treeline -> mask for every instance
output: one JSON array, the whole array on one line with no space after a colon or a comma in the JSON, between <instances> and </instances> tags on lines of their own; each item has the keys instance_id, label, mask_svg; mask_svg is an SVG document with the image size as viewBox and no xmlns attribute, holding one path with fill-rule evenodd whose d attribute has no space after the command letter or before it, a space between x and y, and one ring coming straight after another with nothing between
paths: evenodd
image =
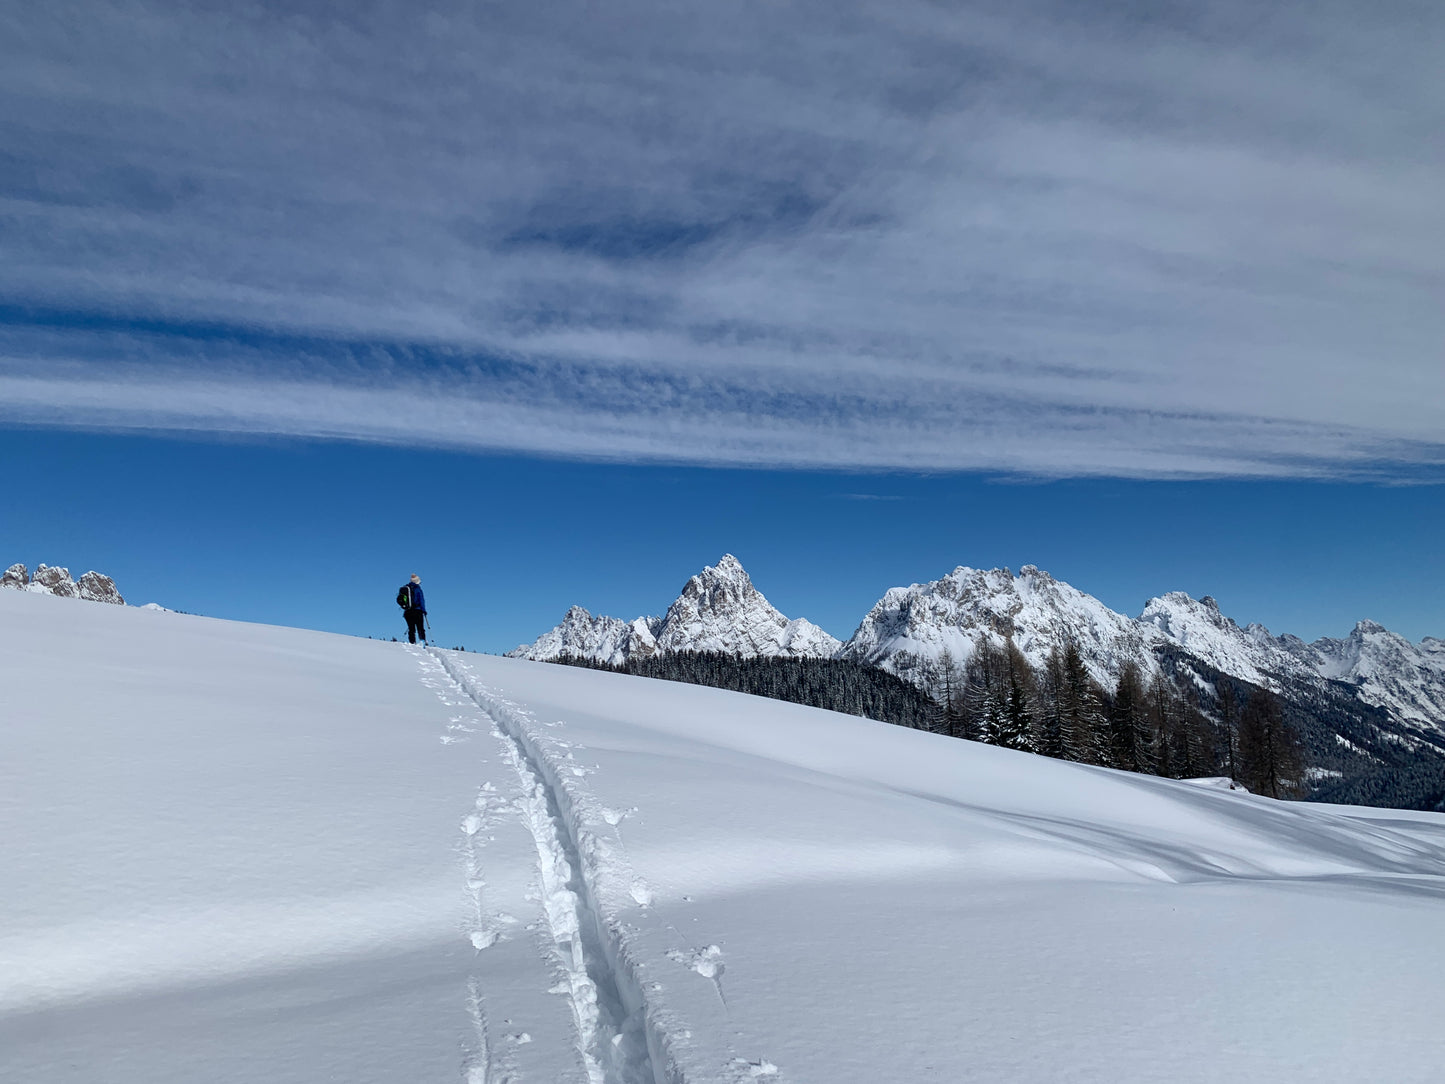
<instances>
[{"instance_id":1,"label":"treeline","mask_svg":"<svg viewBox=\"0 0 1445 1084\"><path fill-rule=\"evenodd\" d=\"M1405 767L1377 766L1371 771L1358 776L1327 783L1319 788L1313 796L1314 800L1345 804L1377 806L1445 812L1445 763L1436 756Z\"/></svg>"},{"instance_id":2,"label":"treeline","mask_svg":"<svg viewBox=\"0 0 1445 1084\"><path fill-rule=\"evenodd\" d=\"M931 729L939 711L934 700L915 686L886 671L848 661L834 659L741 657L717 652L678 652L638 659L616 666L567 655L554 661L564 664L724 689L850 714L915 729Z\"/></svg>"},{"instance_id":3,"label":"treeline","mask_svg":"<svg viewBox=\"0 0 1445 1084\"><path fill-rule=\"evenodd\" d=\"M1042 667L1034 667L1011 640L1000 646L985 640L963 666L945 652L935 673L939 697L930 696L915 685L881 669L845 660L805 658L748 658L709 652L670 653L613 665L573 656L558 657L557 663L734 690L1067 760L1174 778L1228 775L1256 793L1277 797L1303 797L1303 767L1300 740L1278 697L1266 690L1229 681L1217 682L1207 712L1196 691L1187 694L1161 672L1147 683L1135 663L1124 664L1114 689L1103 688L1090 674L1076 645L1054 652Z\"/></svg>"},{"instance_id":4,"label":"treeline","mask_svg":"<svg viewBox=\"0 0 1445 1084\"><path fill-rule=\"evenodd\" d=\"M1282 701L1268 690L1222 682L1216 686L1212 714L1205 711L1196 689L1187 694L1160 671L1147 684L1137 664L1125 662L1111 691L1092 678L1075 644L1053 652L1042 667L1033 667L1011 639L1000 646L985 639L963 667L944 652L938 669L941 697L936 728L950 735L1077 762L1175 778L1228 775L1256 793L1277 797L1302 796L1303 768L1299 736L1285 717Z\"/></svg>"}]
</instances>

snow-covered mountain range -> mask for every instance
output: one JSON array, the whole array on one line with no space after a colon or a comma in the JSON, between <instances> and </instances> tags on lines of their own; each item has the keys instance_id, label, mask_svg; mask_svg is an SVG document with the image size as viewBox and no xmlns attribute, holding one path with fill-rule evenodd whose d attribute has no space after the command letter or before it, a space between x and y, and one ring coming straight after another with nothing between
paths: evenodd
<instances>
[{"instance_id":1,"label":"snow-covered mountain range","mask_svg":"<svg viewBox=\"0 0 1445 1084\"><path fill-rule=\"evenodd\" d=\"M92 571L87 571L77 580L73 580L68 569L40 564L32 578L24 564L16 563L0 574L0 588L6 588L118 605L126 604L111 577Z\"/></svg>"},{"instance_id":2,"label":"snow-covered mountain range","mask_svg":"<svg viewBox=\"0 0 1445 1084\"><path fill-rule=\"evenodd\" d=\"M1099 600L1031 565L1018 572L960 567L937 580L888 590L844 643L802 618L789 619L768 603L736 558L729 554L691 579L663 618L639 618L629 623L574 607L557 627L509 654L542 661L571 655L614 665L661 652L718 651L745 656L835 657L881 667L936 693L949 663L962 667L986 638L999 646L1010 638L1037 667L1072 640L1096 680L1111 688L1124 662L1133 661L1148 679L1159 672L1206 687L1220 674L1290 696L1341 698L1381 711L1405 729L1390 740L1412 742L1423 732L1433 741L1445 738L1445 640L1427 638L1418 645L1369 621L1361 621L1347 637L1306 643L1293 635L1276 636L1258 623L1242 627L1221 612L1215 600L1174 592L1150 599L1137 619L1114 611Z\"/></svg>"}]
</instances>

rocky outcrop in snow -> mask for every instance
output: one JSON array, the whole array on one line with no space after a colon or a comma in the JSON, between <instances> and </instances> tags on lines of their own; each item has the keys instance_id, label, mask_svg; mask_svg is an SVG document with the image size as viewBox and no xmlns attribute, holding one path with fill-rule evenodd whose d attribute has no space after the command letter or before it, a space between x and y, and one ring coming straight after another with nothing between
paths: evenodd
<instances>
[{"instance_id":1,"label":"rocky outcrop in snow","mask_svg":"<svg viewBox=\"0 0 1445 1084\"><path fill-rule=\"evenodd\" d=\"M537 639L510 652L510 656L544 661L566 656L585 658L614 665L658 653L693 651L719 652L744 656L833 657L841 647L841 642L805 619L788 619L759 593L739 561L728 553L716 564L691 577L663 618L639 618L629 623L613 617L594 616L580 606L571 608L560 624Z\"/></svg>"},{"instance_id":2,"label":"rocky outcrop in snow","mask_svg":"<svg viewBox=\"0 0 1445 1084\"><path fill-rule=\"evenodd\" d=\"M82 599L116 605L124 605L124 601L111 577L94 571L87 571L77 582L78 594Z\"/></svg>"},{"instance_id":3,"label":"rocky outcrop in snow","mask_svg":"<svg viewBox=\"0 0 1445 1084\"><path fill-rule=\"evenodd\" d=\"M78 597L78 589L67 568L53 567L42 564L37 568L30 585L30 589L60 597Z\"/></svg>"},{"instance_id":4,"label":"rocky outcrop in snow","mask_svg":"<svg viewBox=\"0 0 1445 1084\"><path fill-rule=\"evenodd\" d=\"M39 565L32 578L24 564L14 564L0 578L0 588L9 588L50 595L118 605L124 605L124 600L110 577L94 571L85 572L78 581L73 580L67 568Z\"/></svg>"}]
</instances>

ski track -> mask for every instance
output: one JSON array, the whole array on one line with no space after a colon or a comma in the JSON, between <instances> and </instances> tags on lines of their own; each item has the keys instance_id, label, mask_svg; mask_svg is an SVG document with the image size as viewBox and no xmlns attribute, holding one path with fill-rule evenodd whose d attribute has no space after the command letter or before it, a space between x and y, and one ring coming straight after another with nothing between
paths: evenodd
<instances>
[{"instance_id":1,"label":"ski track","mask_svg":"<svg viewBox=\"0 0 1445 1084\"><path fill-rule=\"evenodd\" d=\"M461 849L465 862L467 891L472 913L466 931L473 948L479 952L495 943L500 936L498 925L489 918L486 905L484 872L480 834L490 824L490 815L502 811L494 806L489 789L478 794L474 811L468 813L461 822ZM503 1084L514 1079L514 1066L494 1051L485 999L477 977L469 979L466 1006L473 1032L472 1041L463 1053L464 1084ZM421 683L434 692L445 706L461 707L462 691L436 659L425 651L409 646L407 650L416 658L422 671ZM451 715L445 733L440 736L441 743L447 745L464 742L479 729L481 720L464 715Z\"/></svg>"},{"instance_id":2,"label":"ski track","mask_svg":"<svg viewBox=\"0 0 1445 1084\"><path fill-rule=\"evenodd\" d=\"M547 757L532 730L535 723L524 710L484 686L446 654L434 649L432 654L452 684L497 725L494 731L523 786L522 813L535 840L546 921L563 977L553 992L566 993L572 1006L579 1049L591 1084L688 1084L670 1049L666 1029L643 995L642 967L630 950L633 930L598 904L616 876L628 902L646 907L651 893L633 876L615 844L592 833L576 812L585 802L576 785L592 770L573 763L571 750L559 757ZM486 1075L472 1075L468 1084L490 1081ZM601 818L615 829L619 815ZM484 1033L486 1017L474 1015Z\"/></svg>"}]
</instances>

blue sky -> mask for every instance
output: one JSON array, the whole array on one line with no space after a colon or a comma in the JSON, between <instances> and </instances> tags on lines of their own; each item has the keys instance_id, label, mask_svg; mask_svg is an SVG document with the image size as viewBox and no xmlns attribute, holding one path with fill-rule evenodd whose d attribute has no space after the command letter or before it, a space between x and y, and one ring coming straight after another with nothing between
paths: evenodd
<instances>
[{"instance_id":1,"label":"blue sky","mask_svg":"<svg viewBox=\"0 0 1445 1084\"><path fill-rule=\"evenodd\" d=\"M858 474L599 464L324 442L179 440L33 431L0 432L0 460L19 465L0 530L0 561L63 563L109 571L133 602L156 601L193 612L381 637L398 633L394 592L413 568L423 575L438 636L448 643L499 652L538 635L574 603L625 618L662 611L691 574L729 550L738 555L773 604L845 638L887 587L938 577L954 567L1037 564L1126 613L1137 614L1148 597L1173 589L1215 595L1230 616L1306 636L1341 635L1366 616L1412 637L1441 634L1445 600L1444 513L1437 488L1314 482L1073 480L1024 483L970 474Z\"/></svg>"},{"instance_id":2,"label":"blue sky","mask_svg":"<svg viewBox=\"0 0 1445 1084\"><path fill-rule=\"evenodd\" d=\"M122 509L36 484L0 520L13 559L111 568L129 590L203 611L370 632L359 584L416 563L466 607L465 637L494 648L534 634L572 600L627 616L663 606L689 572L733 549L780 606L842 634L883 588L966 564L1039 564L1126 610L1171 587L1215 594L1232 614L1309 635L1371 616L1413 636L1440 632L1438 483L1445 477L1445 144L1445 8L1420 0L1110 4L796 0L719 5L426 2L161 3L157 0L58 0L0 12L0 420L8 478L61 468L115 473ZM432 542L394 535L370 511L399 478L426 479ZM318 569L284 606L256 590L292 552ZM526 612L505 578L531 580Z\"/></svg>"}]
</instances>

